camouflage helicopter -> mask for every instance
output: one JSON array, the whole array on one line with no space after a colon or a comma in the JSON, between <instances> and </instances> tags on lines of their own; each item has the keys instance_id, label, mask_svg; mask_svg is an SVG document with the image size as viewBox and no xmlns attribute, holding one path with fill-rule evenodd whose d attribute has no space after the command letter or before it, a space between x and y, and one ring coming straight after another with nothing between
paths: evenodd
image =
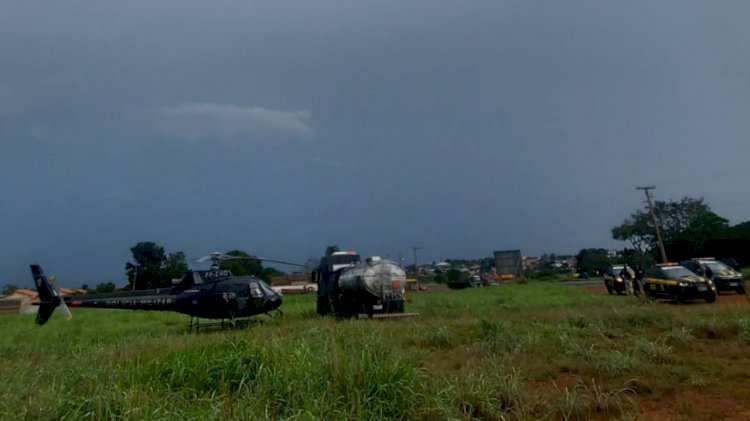
<instances>
[{"instance_id":1,"label":"camouflage helicopter","mask_svg":"<svg viewBox=\"0 0 750 421\"><path fill-rule=\"evenodd\" d=\"M234 321L279 310L283 298L262 280L254 276L235 276L228 270L220 269L221 261L233 259L252 259L304 267L304 265L282 261L255 257L233 256L215 252L194 261L199 262L212 261L211 270L198 270L188 271L177 284L169 288L162 288L105 294L62 296L54 285L44 274L40 265L35 264L29 265L39 296L39 309L36 319L37 325L43 325L48 321L55 309L59 307L64 316L69 319L73 316L68 307L81 307L138 310L173 311L191 316L190 328L199 326L199 319L220 319L223 327L223 320Z\"/></svg>"}]
</instances>

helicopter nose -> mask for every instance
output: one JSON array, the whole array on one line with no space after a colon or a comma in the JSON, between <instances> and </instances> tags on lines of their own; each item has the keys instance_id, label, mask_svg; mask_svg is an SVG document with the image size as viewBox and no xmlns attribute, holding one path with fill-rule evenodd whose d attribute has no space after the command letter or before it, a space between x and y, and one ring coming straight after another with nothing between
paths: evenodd
<instances>
[{"instance_id":1,"label":"helicopter nose","mask_svg":"<svg viewBox=\"0 0 750 421\"><path fill-rule=\"evenodd\" d=\"M280 295L275 291L271 288L265 284L261 284L261 288L263 289L264 294L266 298L266 305L272 310L277 308L282 304L282 299Z\"/></svg>"},{"instance_id":2,"label":"helicopter nose","mask_svg":"<svg viewBox=\"0 0 750 421\"><path fill-rule=\"evenodd\" d=\"M279 295L274 293L274 295L268 297L267 306L270 310L274 310L280 307L282 303L282 299Z\"/></svg>"}]
</instances>

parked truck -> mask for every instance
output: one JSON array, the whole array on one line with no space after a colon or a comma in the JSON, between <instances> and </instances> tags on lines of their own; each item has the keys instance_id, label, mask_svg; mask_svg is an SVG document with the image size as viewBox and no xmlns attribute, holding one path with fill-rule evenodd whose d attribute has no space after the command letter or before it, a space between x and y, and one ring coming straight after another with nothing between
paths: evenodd
<instances>
[{"instance_id":1,"label":"parked truck","mask_svg":"<svg viewBox=\"0 0 750 421\"><path fill-rule=\"evenodd\" d=\"M375 256L369 258L362 262L360 256L355 251L338 251L321 259L318 269L312 274L317 285L317 313L322 316L333 314L342 318L357 317L362 314L378 318L414 316L418 314L404 312L404 295L406 283L405 271L394 262Z\"/></svg>"}]
</instances>

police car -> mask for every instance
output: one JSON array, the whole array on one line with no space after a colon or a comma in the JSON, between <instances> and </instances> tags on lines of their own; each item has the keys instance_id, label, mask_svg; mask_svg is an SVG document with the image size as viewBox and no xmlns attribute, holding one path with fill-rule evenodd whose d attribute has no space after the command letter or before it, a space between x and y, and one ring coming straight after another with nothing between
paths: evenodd
<instances>
[{"instance_id":1,"label":"police car","mask_svg":"<svg viewBox=\"0 0 750 421\"><path fill-rule=\"evenodd\" d=\"M711 278L716 286L718 292L725 291L735 291L739 294L745 294L745 285L741 274L722 262L710 257L694 258L681 263L683 266L697 274Z\"/></svg>"},{"instance_id":2,"label":"police car","mask_svg":"<svg viewBox=\"0 0 750 421\"><path fill-rule=\"evenodd\" d=\"M716 287L712 281L697 275L679 264L660 264L646 271L644 275L644 284L643 286L645 294L654 298L666 298L676 302L699 299L705 300L706 303L713 303L716 299L717 294Z\"/></svg>"}]
</instances>

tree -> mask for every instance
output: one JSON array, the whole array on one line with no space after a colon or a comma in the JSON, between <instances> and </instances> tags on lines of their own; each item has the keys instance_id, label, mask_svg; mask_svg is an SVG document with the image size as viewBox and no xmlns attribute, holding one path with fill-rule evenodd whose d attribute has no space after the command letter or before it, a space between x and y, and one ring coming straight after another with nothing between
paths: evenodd
<instances>
[{"instance_id":1,"label":"tree","mask_svg":"<svg viewBox=\"0 0 750 421\"><path fill-rule=\"evenodd\" d=\"M283 272L271 267L270 267L263 269L261 276L260 274L261 279L268 283L270 283L271 279L275 277L287 276L285 275L287 274Z\"/></svg>"},{"instance_id":2,"label":"tree","mask_svg":"<svg viewBox=\"0 0 750 421\"><path fill-rule=\"evenodd\" d=\"M665 245L671 258L678 261L691 258L700 255L710 255L717 254L722 257L727 247L731 242L727 237L729 226L728 220L719 216L712 212L708 211L694 219L680 234Z\"/></svg>"},{"instance_id":3,"label":"tree","mask_svg":"<svg viewBox=\"0 0 750 421\"><path fill-rule=\"evenodd\" d=\"M688 227L676 238L678 239L690 242L694 244L697 250L701 250L709 239L722 237L729 227L728 220L719 216L713 212L707 211L702 214L693 220Z\"/></svg>"},{"instance_id":4,"label":"tree","mask_svg":"<svg viewBox=\"0 0 750 421\"><path fill-rule=\"evenodd\" d=\"M0 295L5 296L13 294L19 288L17 285L11 284L7 284L3 289L1 294Z\"/></svg>"},{"instance_id":5,"label":"tree","mask_svg":"<svg viewBox=\"0 0 750 421\"><path fill-rule=\"evenodd\" d=\"M620 263L624 263L631 267L638 265L645 269L652 267L654 263L654 256L648 253L638 250L625 248L621 254Z\"/></svg>"},{"instance_id":6,"label":"tree","mask_svg":"<svg viewBox=\"0 0 750 421\"><path fill-rule=\"evenodd\" d=\"M263 271L262 262L245 252L240 250L233 250L226 253L228 255L240 258L238 259L231 259L220 261L220 269L229 270L236 276L244 276L249 275L256 276L260 276Z\"/></svg>"},{"instance_id":7,"label":"tree","mask_svg":"<svg viewBox=\"0 0 750 421\"><path fill-rule=\"evenodd\" d=\"M710 208L703 198L697 199L685 197L678 202L672 201L667 202L661 201L654 201L654 211L658 220L664 242L668 243L674 240L696 219L705 213L710 212ZM635 250L655 252L658 248L653 221L649 209L637 211L624 220L622 224L613 227L611 231L613 238L617 240L630 242Z\"/></svg>"},{"instance_id":8,"label":"tree","mask_svg":"<svg viewBox=\"0 0 750 421\"><path fill-rule=\"evenodd\" d=\"M734 257L742 266L750 266L750 220L731 227L724 231L723 238L715 240L707 246L712 248L712 254L718 257Z\"/></svg>"},{"instance_id":9,"label":"tree","mask_svg":"<svg viewBox=\"0 0 750 421\"><path fill-rule=\"evenodd\" d=\"M161 270L166 258L164 248L153 242L140 242L130 249L135 264L131 262L126 263L126 271L130 289L142 289L159 288L161 281Z\"/></svg>"},{"instance_id":10,"label":"tree","mask_svg":"<svg viewBox=\"0 0 750 421\"><path fill-rule=\"evenodd\" d=\"M686 229L698 218L706 213L711 211L709 205L705 203L704 198L696 199L687 197L683 197L679 202L664 202L658 201L654 202L654 206L655 212L659 220L664 241L668 242L677 237Z\"/></svg>"},{"instance_id":11,"label":"tree","mask_svg":"<svg viewBox=\"0 0 750 421\"><path fill-rule=\"evenodd\" d=\"M608 255L606 250L599 248L587 248L579 251L579 252L576 256L576 262L577 272L580 274L587 273L588 275L599 274L603 273L612 263L610 258Z\"/></svg>"},{"instance_id":12,"label":"tree","mask_svg":"<svg viewBox=\"0 0 750 421\"><path fill-rule=\"evenodd\" d=\"M180 279L188 270L188 266L184 252L176 252L169 254L163 263L162 274L162 279L170 280L173 279Z\"/></svg>"},{"instance_id":13,"label":"tree","mask_svg":"<svg viewBox=\"0 0 750 421\"><path fill-rule=\"evenodd\" d=\"M114 283L110 282L105 282L107 283L100 283L95 286L94 292L98 294L103 293L111 293L115 291L116 290L116 286Z\"/></svg>"},{"instance_id":14,"label":"tree","mask_svg":"<svg viewBox=\"0 0 750 421\"><path fill-rule=\"evenodd\" d=\"M325 255L325 256L329 256L336 252L340 251L340 248L336 245L330 245L326 248Z\"/></svg>"},{"instance_id":15,"label":"tree","mask_svg":"<svg viewBox=\"0 0 750 421\"><path fill-rule=\"evenodd\" d=\"M133 261L126 263L126 272L128 277L129 289L149 289L167 287L172 285L172 279L181 278L188 269L188 266L183 252L178 252L166 254L164 248L153 242L138 242L131 250Z\"/></svg>"},{"instance_id":16,"label":"tree","mask_svg":"<svg viewBox=\"0 0 750 421\"><path fill-rule=\"evenodd\" d=\"M630 218L625 220L621 225L613 227L611 231L614 239L621 241L625 241L630 243L634 249L642 252L648 250L648 246L654 241L655 235L649 223L652 219L643 217L646 214L635 217L633 214Z\"/></svg>"}]
</instances>

